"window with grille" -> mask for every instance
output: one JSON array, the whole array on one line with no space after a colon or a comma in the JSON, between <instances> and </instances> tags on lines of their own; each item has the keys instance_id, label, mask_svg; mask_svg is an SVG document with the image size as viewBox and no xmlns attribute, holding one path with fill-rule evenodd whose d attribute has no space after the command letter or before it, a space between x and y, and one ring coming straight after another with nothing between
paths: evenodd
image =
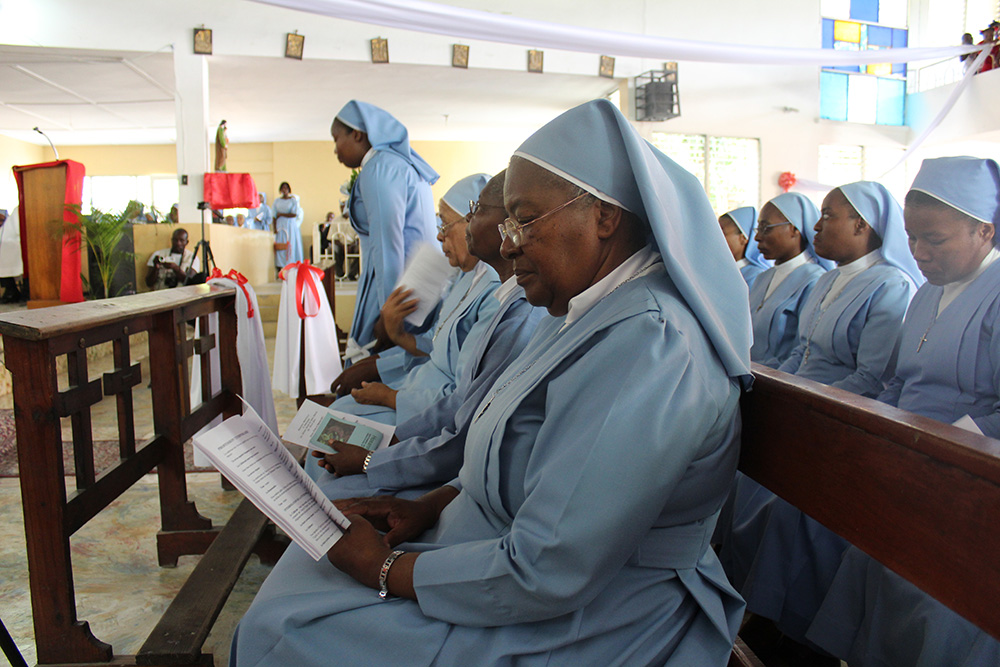
<instances>
[{"instance_id":1,"label":"window with grille","mask_svg":"<svg viewBox=\"0 0 1000 667\"><path fill-rule=\"evenodd\" d=\"M758 206L760 195L760 144L758 139L660 133L653 132L651 142L673 160L696 176L702 184L717 215L742 206Z\"/></svg>"}]
</instances>

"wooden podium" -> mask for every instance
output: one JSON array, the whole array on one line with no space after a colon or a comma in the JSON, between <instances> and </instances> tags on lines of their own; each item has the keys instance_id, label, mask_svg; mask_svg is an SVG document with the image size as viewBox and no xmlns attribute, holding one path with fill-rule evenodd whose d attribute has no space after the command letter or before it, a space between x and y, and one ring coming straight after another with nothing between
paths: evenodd
<instances>
[{"instance_id":1,"label":"wooden podium","mask_svg":"<svg viewBox=\"0 0 1000 667\"><path fill-rule=\"evenodd\" d=\"M81 270L81 243L79 233L67 233L64 223L76 221L75 214L67 209L67 205L80 205L82 201L82 188L85 171L82 164L69 160L13 167L19 193L22 230L21 247L25 275L29 283L29 309L83 301Z\"/></svg>"}]
</instances>

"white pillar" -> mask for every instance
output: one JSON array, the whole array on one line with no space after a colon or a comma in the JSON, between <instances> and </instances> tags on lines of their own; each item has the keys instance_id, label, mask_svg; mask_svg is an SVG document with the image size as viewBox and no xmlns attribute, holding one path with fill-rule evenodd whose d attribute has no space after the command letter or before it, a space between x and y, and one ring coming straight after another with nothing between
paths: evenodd
<instances>
[{"instance_id":1,"label":"white pillar","mask_svg":"<svg viewBox=\"0 0 1000 667\"><path fill-rule=\"evenodd\" d=\"M196 222L201 220L201 212L197 207L198 202L203 201L203 176L210 166L209 141L209 86L207 56L193 54L190 50L190 45L174 44L173 56L175 79L175 98L177 137L176 143L179 186L179 221L184 222Z\"/></svg>"}]
</instances>

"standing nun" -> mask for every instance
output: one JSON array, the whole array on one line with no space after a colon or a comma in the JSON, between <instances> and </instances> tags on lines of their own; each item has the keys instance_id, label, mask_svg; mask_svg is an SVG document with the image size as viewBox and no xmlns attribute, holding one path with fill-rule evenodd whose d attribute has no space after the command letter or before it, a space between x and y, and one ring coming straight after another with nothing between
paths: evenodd
<instances>
[{"instance_id":1,"label":"standing nun","mask_svg":"<svg viewBox=\"0 0 1000 667\"><path fill-rule=\"evenodd\" d=\"M906 227L913 256L927 281L914 296L899 338L897 371L879 400L912 412L1000 439L1000 266L995 225L1000 221L1000 171L995 161L966 157L949 157L924 161L905 200ZM854 666L907 665L918 667L971 667L1000 665L1000 642L852 546L844 556L829 591L806 637L814 643Z\"/></svg>"},{"instance_id":2,"label":"standing nun","mask_svg":"<svg viewBox=\"0 0 1000 667\"><path fill-rule=\"evenodd\" d=\"M362 264L348 346L348 355L373 343L375 323L384 304L403 270L406 261L420 241L432 242L435 237L435 217L431 186L440 177L421 156L411 149L406 128L389 113L371 104L354 100L346 104L338 113L331 128L338 158L346 167L362 169L352 187L348 203L350 223L359 235Z\"/></svg>"},{"instance_id":3,"label":"standing nun","mask_svg":"<svg viewBox=\"0 0 1000 667\"><path fill-rule=\"evenodd\" d=\"M732 210L720 216L719 223L742 276L750 289L757 276L772 266L771 262L764 258L758 247L755 235L755 229L757 221L756 209L750 205Z\"/></svg>"},{"instance_id":4,"label":"standing nun","mask_svg":"<svg viewBox=\"0 0 1000 667\"><path fill-rule=\"evenodd\" d=\"M750 292L750 305L753 328L752 360L775 368L785 360L797 344L799 314L817 279L834 264L817 256L812 246L814 226L821 215L815 205L802 194L789 192L772 199L761 209L755 239L763 256L776 264L756 278Z\"/></svg>"},{"instance_id":5,"label":"standing nun","mask_svg":"<svg viewBox=\"0 0 1000 667\"><path fill-rule=\"evenodd\" d=\"M235 637L232 665L496 665L726 665L743 606L725 579L708 541L738 460L740 386L749 380L749 320L746 288L717 229L716 218L698 181L647 143L608 100L595 100L564 113L530 137L514 155L507 173L503 248L530 303L549 310L526 349L497 380L473 417L459 479L417 500L363 500L344 508L353 524L324 560L313 562L299 547L290 547L259 592ZM381 515L395 525L384 538L367 521ZM719 268L708 274L700 270L706 261ZM377 595L382 577L387 603Z\"/></svg>"}]
</instances>

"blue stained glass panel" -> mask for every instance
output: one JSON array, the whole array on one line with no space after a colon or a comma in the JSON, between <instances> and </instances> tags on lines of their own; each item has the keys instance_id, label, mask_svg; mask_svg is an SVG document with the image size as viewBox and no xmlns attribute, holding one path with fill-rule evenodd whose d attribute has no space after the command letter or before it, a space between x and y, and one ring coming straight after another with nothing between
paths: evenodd
<instances>
[{"instance_id":1,"label":"blue stained glass panel","mask_svg":"<svg viewBox=\"0 0 1000 667\"><path fill-rule=\"evenodd\" d=\"M851 4L850 19L864 21L874 23L878 23L878 12L879 0L851 0Z\"/></svg>"},{"instance_id":2,"label":"blue stained glass panel","mask_svg":"<svg viewBox=\"0 0 1000 667\"><path fill-rule=\"evenodd\" d=\"M868 26L867 34L868 42L870 46L888 47L892 46L892 29L878 26Z\"/></svg>"},{"instance_id":3,"label":"blue stained glass panel","mask_svg":"<svg viewBox=\"0 0 1000 667\"><path fill-rule=\"evenodd\" d=\"M834 20L824 18L822 21L822 48L827 49L833 49L834 33Z\"/></svg>"},{"instance_id":4,"label":"blue stained glass panel","mask_svg":"<svg viewBox=\"0 0 1000 667\"><path fill-rule=\"evenodd\" d=\"M848 81L848 75L823 71L821 75L821 106L820 110L822 118L840 121L846 121L847 117Z\"/></svg>"},{"instance_id":5,"label":"blue stained glass panel","mask_svg":"<svg viewBox=\"0 0 1000 667\"><path fill-rule=\"evenodd\" d=\"M886 78L878 78L878 93L876 119L876 124L887 125L903 125L905 120L905 81Z\"/></svg>"},{"instance_id":6,"label":"blue stained glass panel","mask_svg":"<svg viewBox=\"0 0 1000 667\"><path fill-rule=\"evenodd\" d=\"M908 31L905 29L898 29L894 28L892 31L892 42L891 44L893 48L905 48L908 43Z\"/></svg>"}]
</instances>

